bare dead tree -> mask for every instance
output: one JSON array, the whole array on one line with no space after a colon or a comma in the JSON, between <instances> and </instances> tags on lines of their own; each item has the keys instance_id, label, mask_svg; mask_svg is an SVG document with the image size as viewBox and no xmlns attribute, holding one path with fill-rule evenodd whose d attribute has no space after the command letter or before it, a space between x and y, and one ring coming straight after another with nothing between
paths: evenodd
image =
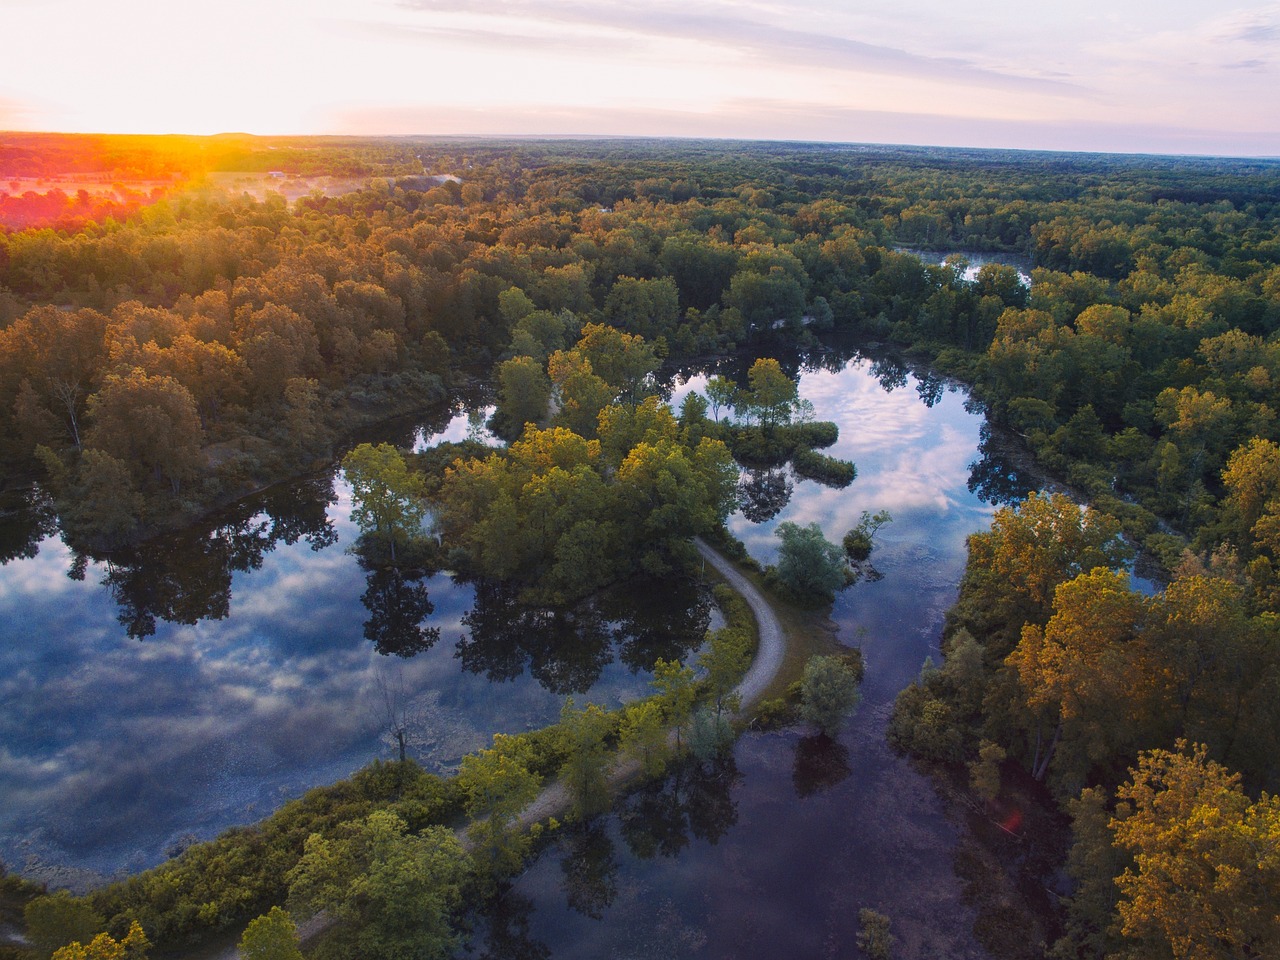
<instances>
[{"instance_id":1,"label":"bare dead tree","mask_svg":"<svg viewBox=\"0 0 1280 960\"><path fill-rule=\"evenodd\" d=\"M407 735L411 718L409 704L410 700L402 672L391 678L386 671L378 670L375 680L381 707L380 716L387 729L395 739L398 746L399 761L407 760Z\"/></svg>"}]
</instances>

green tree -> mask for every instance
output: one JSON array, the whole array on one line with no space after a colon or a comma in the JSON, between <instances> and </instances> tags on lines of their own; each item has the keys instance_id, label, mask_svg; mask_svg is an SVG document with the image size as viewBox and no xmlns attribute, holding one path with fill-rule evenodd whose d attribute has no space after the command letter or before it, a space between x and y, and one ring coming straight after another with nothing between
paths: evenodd
<instances>
[{"instance_id":1,"label":"green tree","mask_svg":"<svg viewBox=\"0 0 1280 960\"><path fill-rule=\"evenodd\" d=\"M695 710L688 735L690 751L699 762L707 763L724 754L733 743L734 733L729 717L706 705Z\"/></svg>"},{"instance_id":2,"label":"green tree","mask_svg":"<svg viewBox=\"0 0 1280 960\"><path fill-rule=\"evenodd\" d=\"M732 711L737 709L738 700L733 691L750 665L753 651L752 639L747 631L739 627L728 626L707 633L707 648L699 660L699 664L706 672L706 683L717 717L726 709Z\"/></svg>"},{"instance_id":3,"label":"green tree","mask_svg":"<svg viewBox=\"0 0 1280 960\"><path fill-rule=\"evenodd\" d=\"M638 403L644 395L651 375L658 369L659 361L652 345L639 336L629 334L604 324L586 324L582 330L582 335L574 350L588 362L592 371L613 389L613 398L629 403Z\"/></svg>"},{"instance_id":4,"label":"green tree","mask_svg":"<svg viewBox=\"0 0 1280 960\"><path fill-rule=\"evenodd\" d=\"M496 370L498 382L498 409L494 417L504 435L510 437L518 436L526 423L541 423L548 414L551 392L551 382L539 362L528 356L519 356L499 364Z\"/></svg>"},{"instance_id":5,"label":"green tree","mask_svg":"<svg viewBox=\"0 0 1280 960\"><path fill-rule=\"evenodd\" d=\"M622 276L615 281L604 304L604 317L611 325L653 341L673 331L679 319L678 290L672 278L644 279Z\"/></svg>"},{"instance_id":6,"label":"green tree","mask_svg":"<svg viewBox=\"0 0 1280 960\"><path fill-rule=\"evenodd\" d=\"M754 362L748 373L749 390L746 397L750 407L756 414L766 429L790 422L793 408L798 398L798 384L783 372L778 361L770 358L760 358Z\"/></svg>"},{"instance_id":7,"label":"green tree","mask_svg":"<svg viewBox=\"0 0 1280 960\"><path fill-rule=\"evenodd\" d=\"M608 804L607 756L605 748L605 740L612 730L612 723L608 714L595 704L587 704L583 709L575 709L572 698L568 698L561 710L560 723L564 738L566 756L560 770L560 776L569 789L572 798L574 814L582 819L607 809Z\"/></svg>"},{"instance_id":8,"label":"green tree","mask_svg":"<svg viewBox=\"0 0 1280 960\"><path fill-rule=\"evenodd\" d=\"M815 656L807 660L801 682L801 718L815 725L824 734L829 736L835 733L860 701L858 673L841 657Z\"/></svg>"},{"instance_id":9,"label":"green tree","mask_svg":"<svg viewBox=\"0 0 1280 960\"><path fill-rule=\"evenodd\" d=\"M459 941L451 919L462 901L462 888L468 874L470 860L453 833L443 826L430 826L417 835L409 833L403 820L393 812L380 809L364 819L345 823L331 839L314 833L306 841L303 856L287 874L291 902L310 912L325 911L335 922L331 947L338 956L370 960L451 956Z\"/></svg>"},{"instance_id":10,"label":"green tree","mask_svg":"<svg viewBox=\"0 0 1280 960\"><path fill-rule=\"evenodd\" d=\"M590 360L578 350L554 351L548 361L548 372L555 388L554 398L558 409L554 422L569 429L580 436L591 438L595 436L597 419L601 411L617 397L617 391L601 377L597 375Z\"/></svg>"},{"instance_id":11,"label":"green tree","mask_svg":"<svg viewBox=\"0 0 1280 960\"><path fill-rule=\"evenodd\" d=\"M660 776L666 766L669 752L667 741L668 730L664 722L662 708L656 699L648 699L629 705L624 712L620 725L620 748L623 754L638 761L646 776L653 777Z\"/></svg>"},{"instance_id":12,"label":"green tree","mask_svg":"<svg viewBox=\"0 0 1280 960\"><path fill-rule=\"evenodd\" d=\"M361 443L343 458L342 465L346 478L352 489L353 506L352 517L366 535L371 534L387 546L393 564L396 558L396 543L410 540L419 536L426 511L422 476L409 472L402 454L393 445Z\"/></svg>"},{"instance_id":13,"label":"green tree","mask_svg":"<svg viewBox=\"0 0 1280 960\"><path fill-rule=\"evenodd\" d=\"M466 812L471 821L467 833L474 845L476 862L494 878L507 877L519 868L530 841L519 820L520 814L537 797L542 779L529 770L524 748L517 738L495 733L493 747L464 757L458 775L458 784L466 796Z\"/></svg>"},{"instance_id":14,"label":"green tree","mask_svg":"<svg viewBox=\"0 0 1280 960\"><path fill-rule=\"evenodd\" d=\"M27 938L42 956L48 957L58 949L73 942L88 943L106 927L106 921L87 900L76 897L66 890L59 890L51 894L37 897L27 902L23 910Z\"/></svg>"},{"instance_id":15,"label":"green tree","mask_svg":"<svg viewBox=\"0 0 1280 960\"><path fill-rule=\"evenodd\" d=\"M718 422L720 409L724 407L729 408L733 406L738 395L738 386L736 382L728 378L717 375L709 378L706 388L707 395L714 419Z\"/></svg>"},{"instance_id":16,"label":"green tree","mask_svg":"<svg viewBox=\"0 0 1280 960\"><path fill-rule=\"evenodd\" d=\"M278 906L274 906L267 914L260 916L249 923L239 942L238 949L242 960L302 960L296 925L289 913Z\"/></svg>"},{"instance_id":17,"label":"green tree","mask_svg":"<svg viewBox=\"0 0 1280 960\"><path fill-rule=\"evenodd\" d=\"M693 669L675 660L660 659L654 663L652 685L658 692L658 700L666 723L676 730L678 742L682 730L690 719L696 697L695 674Z\"/></svg>"},{"instance_id":18,"label":"green tree","mask_svg":"<svg viewBox=\"0 0 1280 960\"><path fill-rule=\"evenodd\" d=\"M846 564L843 550L826 539L819 525L815 522L802 527L788 520L776 526L775 534L781 541L776 572L781 583L798 596L818 602L830 602L837 591L846 585Z\"/></svg>"}]
</instances>

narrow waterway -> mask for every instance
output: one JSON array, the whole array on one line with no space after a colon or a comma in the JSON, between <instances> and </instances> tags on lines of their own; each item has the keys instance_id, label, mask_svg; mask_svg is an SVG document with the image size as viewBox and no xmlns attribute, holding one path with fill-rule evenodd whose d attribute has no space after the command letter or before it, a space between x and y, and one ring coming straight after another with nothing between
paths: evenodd
<instances>
[{"instance_id":1,"label":"narrow waterway","mask_svg":"<svg viewBox=\"0 0 1280 960\"><path fill-rule=\"evenodd\" d=\"M883 735L895 693L915 678L927 656L938 657L938 634L964 568L966 536L988 525L993 507L979 495L1014 494L1021 484L1013 471L983 455L983 418L967 409L965 393L925 376L919 379L891 360L856 359L836 371L817 369L804 373L799 392L814 404L816 417L838 422L842 438L829 453L856 461L859 476L847 490L832 490L787 474L748 478L764 491L751 507L756 521L737 514L731 528L765 564L776 556L778 522L815 523L835 542L867 511L889 510L894 520L879 532L873 562L883 579L858 584L840 596L833 611L841 643L862 648L866 663L862 708L833 743L802 727L742 736L729 764L682 772L628 798L617 811L586 828L572 828L517 884L491 934L496 957L543 949L558 960L612 957L857 957L858 909L873 908L891 917L896 958L986 958L972 931L976 916L954 867L963 827L949 819L932 783L890 750Z\"/></svg>"}]
</instances>

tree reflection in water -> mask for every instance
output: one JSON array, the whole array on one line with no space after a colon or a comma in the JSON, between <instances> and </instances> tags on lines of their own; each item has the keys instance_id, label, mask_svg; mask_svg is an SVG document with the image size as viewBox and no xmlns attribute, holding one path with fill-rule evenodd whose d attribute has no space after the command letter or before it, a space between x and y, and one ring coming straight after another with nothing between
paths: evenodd
<instances>
[{"instance_id":1,"label":"tree reflection in water","mask_svg":"<svg viewBox=\"0 0 1280 960\"><path fill-rule=\"evenodd\" d=\"M821 734L801 738L797 744L792 779L797 796L801 798L808 797L838 785L852 773L848 749L836 739Z\"/></svg>"},{"instance_id":2,"label":"tree reflection in water","mask_svg":"<svg viewBox=\"0 0 1280 960\"><path fill-rule=\"evenodd\" d=\"M793 485L786 467L766 469L745 469L738 485L739 508L745 518L754 523L762 523L775 517L790 501L793 491Z\"/></svg>"},{"instance_id":3,"label":"tree reflection in water","mask_svg":"<svg viewBox=\"0 0 1280 960\"><path fill-rule=\"evenodd\" d=\"M422 581L424 574L414 577L407 577L397 568L372 569L368 575L367 588L360 600L370 614L363 627L364 636L374 643L376 650L383 655L392 654L406 659L429 649L440 637L439 627L423 627L423 622L434 610L426 586Z\"/></svg>"},{"instance_id":4,"label":"tree reflection in water","mask_svg":"<svg viewBox=\"0 0 1280 960\"><path fill-rule=\"evenodd\" d=\"M698 576L690 575L656 580L639 577L617 585L601 594L595 601L602 616L610 623L619 657L633 672L650 671L657 660L684 660L701 646L711 623L712 593Z\"/></svg>"},{"instance_id":5,"label":"tree reflection in water","mask_svg":"<svg viewBox=\"0 0 1280 960\"><path fill-rule=\"evenodd\" d=\"M19 559L29 559L35 557L42 541L57 531L57 517L51 500L41 488L33 486L19 494L7 494L0 502L0 566Z\"/></svg>"},{"instance_id":6,"label":"tree reflection in water","mask_svg":"<svg viewBox=\"0 0 1280 960\"><path fill-rule=\"evenodd\" d=\"M1017 466L1012 448L1013 440L1000 434L984 421L979 431L978 459L969 464L970 475L967 484L968 490L987 503L998 506L1019 502L1028 496L1028 492L1040 489L1040 484L1031 476Z\"/></svg>"},{"instance_id":7,"label":"tree reflection in water","mask_svg":"<svg viewBox=\"0 0 1280 960\"><path fill-rule=\"evenodd\" d=\"M602 919L605 911L614 901L617 895L617 881L618 863L614 844L601 821L597 820L586 824L577 824L567 829L562 838L563 855L559 865L563 875L563 887L568 905L573 910L593 919Z\"/></svg>"},{"instance_id":8,"label":"tree reflection in water","mask_svg":"<svg viewBox=\"0 0 1280 960\"><path fill-rule=\"evenodd\" d=\"M278 487L257 498L244 501L220 515L212 526L162 536L133 547L100 557L78 551L69 574L74 578L83 577L88 558L104 561L107 571L102 582L120 609L117 618L131 638L143 639L154 634L158 620L189 625L208 619L225 619L230 609L232 576L237 572L261 568L265 557L280 543L292 544L304 538L316 552L336 543L337 535L326 510L336 500L332 474Z\"/></svg>"},{"instance_id":9,"label":"tree reflection in water","mask_svg":"<svg viewBox=\"0 0 1280 960\"><path fill-rule=\"evenodd\" d=\"M520 677L526 670L548 690L559 695L582 694L598 681L605 666L617 655L635 672L651 669L657 658L682 659L701 645L710 622L711 599L708 590L694 578L679 578L657 582L640 579L613 588L569 609L535 607L520 602L518 586L495 581L476 580L474 607L461 619L468 632L459 638L455 654L467 672L483 675L492 682L506 682Z\"/></svg>"},{"instance_id":10,"label":"tree reflection in water","mask_svg":"<svg viewBox=\"0 0 1280 960\"><path fill-rule=\"evenodd\" d=\"M612 656L609 627L593 605L585 604L568 611L529 606L518 601L519 587L498 581L477 580L474 607L461 619L469 632L459 639L455 655L469 673L483 674L491 682L514 680L528 670L545 688L559 695L580 694L591 688Z\"/></svg>"},{"instance_id":11,"label":"tree reflection in water","mask_svg":"<svg viewBox=\"0 0 1280 960\"><path fill-rule=\"evenodd\" d=\"M494 898L488 903L481 918L484 928L484 944L477 960L549 960L551 952L547 945L533 937L530 930L530 919L535 909L532 900L512 889L507 889L500 897Z\"/></svg>"},{"instance_id":12,"label":"tree reflection in water","mask_svg":"<svg viewBox=\"0 0 1280 960\"><path fill-rule=\"evenodd\" d=\"M730 753L706 765L690 760L679 762L664 779L641 787L628 796L618 808L622 835L632 854L641 859L676 856L694 837L715 844L737 821L737 806L732 797L732 789L742 778Z\"/></svg>"}]
</instances>

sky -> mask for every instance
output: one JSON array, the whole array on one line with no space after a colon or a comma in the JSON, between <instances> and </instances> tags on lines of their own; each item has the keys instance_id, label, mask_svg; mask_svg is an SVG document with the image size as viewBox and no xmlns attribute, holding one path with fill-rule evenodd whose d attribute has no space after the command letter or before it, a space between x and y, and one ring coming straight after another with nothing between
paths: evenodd
<instances>
[{"instance_id":1,"label":"sky","mask_svg":"<svg viewBox=\"0 0 1280 960\"><path fill-rule=\"evenodd\" d=\"M684 136L1157 153L1280 156L1280 2L1240 0L1078 0L1074 4L997 0L966 4L936 0L787 0L228 0L182 3L160 0L0 0L0 129L144 133L598 135Z\"/></svg>"}]
</instances>

